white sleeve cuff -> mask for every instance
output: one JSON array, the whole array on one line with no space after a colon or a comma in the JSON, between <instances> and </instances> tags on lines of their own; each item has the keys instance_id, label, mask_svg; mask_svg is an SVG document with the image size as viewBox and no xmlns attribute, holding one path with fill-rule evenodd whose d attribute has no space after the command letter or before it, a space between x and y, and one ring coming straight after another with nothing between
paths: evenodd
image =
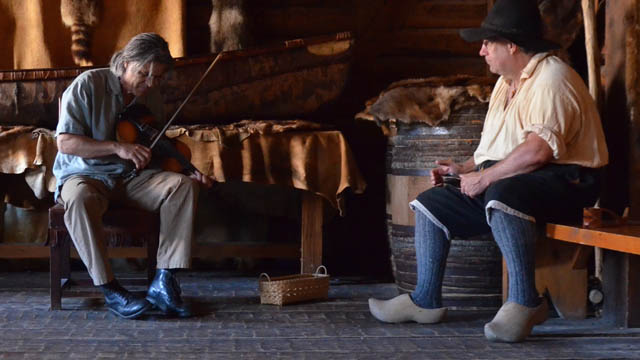
<instances>
[{"instance_id":1,"label":"white sleeve cuff","mask_svg":"<svg viewBox=\"0 0 640 360\"><path fill-rule=\"evenodd\" d=\"M525 134L534 133L547 142L553 151L553 155L554 159L559 159L566 151L566 146L564 140L560 135L553 131L540 125L532 125L524 129Z\"/></svg>"}]
</instances>

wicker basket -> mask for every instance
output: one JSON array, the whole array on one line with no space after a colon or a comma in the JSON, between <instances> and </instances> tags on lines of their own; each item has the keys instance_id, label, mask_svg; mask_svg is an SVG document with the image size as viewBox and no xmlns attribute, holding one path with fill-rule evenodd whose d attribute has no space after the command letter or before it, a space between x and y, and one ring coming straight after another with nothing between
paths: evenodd
<instances>
[{"instance_id":1,"label":"wicker basket","mask_svg":"<svg viewBox=\"0 0 640 360\"><path fill-rule=\"evenodd\" d=\"M284 276L271 278L265 273L261 274L259 280L259 287L261 304L266 304L283 305L306 301L324 299L328 299L329 276L325 267L320 265L314 274L303 274ZM323 269L323 273L319 272Z\"/></svg>"}]
</instances>

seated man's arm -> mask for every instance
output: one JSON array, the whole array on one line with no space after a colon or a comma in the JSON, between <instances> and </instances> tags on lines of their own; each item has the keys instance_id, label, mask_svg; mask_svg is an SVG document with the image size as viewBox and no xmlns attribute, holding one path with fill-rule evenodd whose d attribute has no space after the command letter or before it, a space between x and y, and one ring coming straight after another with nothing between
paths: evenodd
<instances>
[{"instance_id":1,"label":"seated man's arm","mask_svg":"<svg viewBox=\"0 0 640 360\"><path fill-rule=\"evenodd\" d=\"M553 159L553 151L549 144L535 133L531 132L527 136L526 140L512 151L505 159L497 163L491 167L479 172L472 172L461 175L461 192L467 195L473 197L484 192L489 185L498 180L516 175L533 171L543 166Z\"/></svg>"},{"instance_id":2,"label":"seated man's arm","mask_svg":"<svg viewBox=\"0 0 640 360\"><path fill-rule=\"evenodd\" d=\"M58 150L63 153L78 156L85 158L93 158L111 155L115 154L121 158L133 161L137 169L142 169L148 164L151 158L151 151L145 146L138 144L131 144L112 141L101 141L90 138L86 136L66 133L58 135L56 139Z\"/></svg>"}]
</instances>

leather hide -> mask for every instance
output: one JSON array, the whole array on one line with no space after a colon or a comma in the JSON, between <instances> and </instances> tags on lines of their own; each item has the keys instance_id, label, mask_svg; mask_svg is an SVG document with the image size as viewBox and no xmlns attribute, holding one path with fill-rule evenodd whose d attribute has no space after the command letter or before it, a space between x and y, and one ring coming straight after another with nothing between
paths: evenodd
<instances>
[{"instance_id":1,"label":"leather hide","mask_svg":"<svg viewBox=\"0 0 640 360\"><path fill-rule=\"evenodd\" d=\"M66 27L62 12L62 0L0 0L0 54L0 69L26 69L77 66L70 50L72 46L72 29ZM165 0L161 1L151 0L93 0L102 2L103 6L100 11L82 11L85 23L95 15L97 20L93 30L90 60L94 65L107 65L113 52L120 49L135 35L142 32L156 32L166 39L173 57L185 56L185 0ZM65 8L65 19L75 13Z\"/></svg>"}]
</instances>

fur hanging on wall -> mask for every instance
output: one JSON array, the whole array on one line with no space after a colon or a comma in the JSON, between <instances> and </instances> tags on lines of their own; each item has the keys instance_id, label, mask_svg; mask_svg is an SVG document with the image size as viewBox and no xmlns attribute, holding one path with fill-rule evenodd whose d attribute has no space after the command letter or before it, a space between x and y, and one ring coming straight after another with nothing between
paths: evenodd
<instances>
[{"instance_id":1,"label":"fur hanging on wall","mask_svg":"<svg viewBox=\"0 0 640 360\"><path fill-rule=\"evenodd\" d=\"M579 32L583 31L583 23L581 2L577 0L540 0L538 1L544 26L545 37L555 42L565 49L572 45L576 38Z\"/></svg>"},{"instance_id":2,"label":"fur hanging on wall","mask_svg":"<svg viewBox=\"0 0 640 360\"><path fill-rule=\"evenodd\" d=\"M61 0L61 14L63 22L66 26L71 28L71 34L72 38L71 51L74 62L78 65L83 66L90 66L94 64L91 58L91 42L92 28L98 23L101 10L101 0Z\"/></svg>"},{"instance_id":3,"label":"fur hanging on wall","mask_svg":"<svg viewBox=\"0 0 640 360\"><path fill-rule=\"evenodd\" d=\"M212 0L213 8L209 23L211 36L210 47L210 52L215 53L222 51L237 50L247 47L248 43L247 21L244 0Z\"/></svg>"}]
</instances>

